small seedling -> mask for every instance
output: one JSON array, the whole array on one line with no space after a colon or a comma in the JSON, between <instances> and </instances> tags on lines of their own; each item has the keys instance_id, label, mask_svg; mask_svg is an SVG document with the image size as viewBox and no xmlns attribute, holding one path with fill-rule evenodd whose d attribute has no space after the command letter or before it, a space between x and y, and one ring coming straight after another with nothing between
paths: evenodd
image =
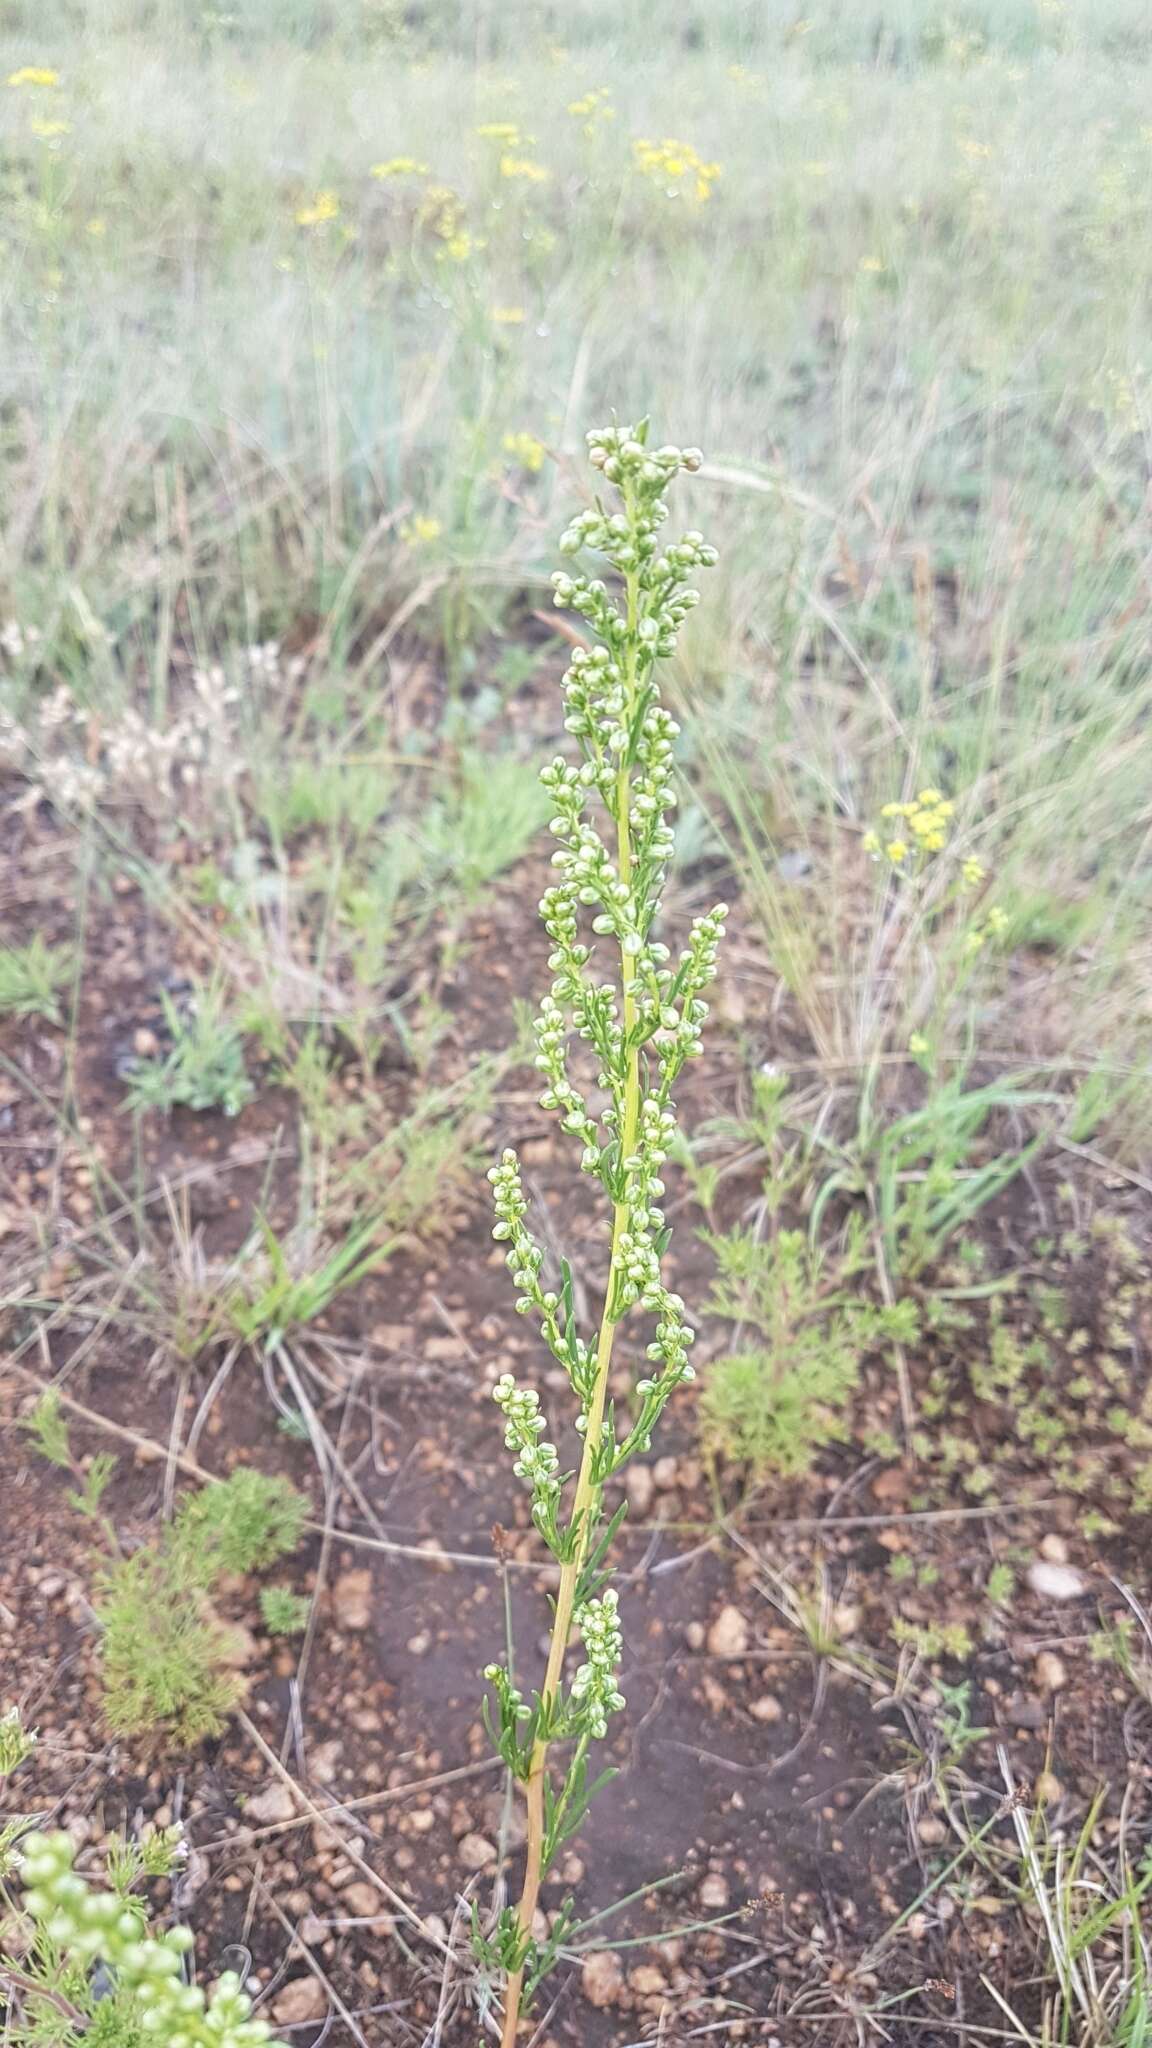
<instances>
[{"instance_id":1,"label":"small seedling","mask_svg":"<svg viewBox=\"0 0 1152 2048\"><path fill-rule=\"evenodd\" d=\"M268 1633L276 1635L294 1635L303 1633L307 1626L312 1602L284 1585L262 1588L260 1595L260 1605L263 1622Z\"/></svg>"},{"instance_id":2,"label":"small seedling","mask_svg":"<svg viewBox=\"0 0 1152 2048\"><path fill-rule=\"evenodd\" d=\"M496 1699L487 1719L500 1755L527 1797L527 1856L519 1904L503 1908L490 1934L474 1919L474 1940L483 1965L506 1974L502 2048L515 2043L520 2013L555 1960L573 1911L568 1901L543 1941L534 1930L541 1884L611 1770L590 1777L590 1752L624 1702L616 1680L624 1638L607 1552L624 1510L605 1520L604 1487L636 1451L648 1451L657 1421L674 1390L692 1376L685 1303L665 1286L660 1265L670 1237L659 1202L676 1119L672 1090L684 1062L697 1054L725 916L723 905L697 920L676 964L655 932L672 845L673 745L679 728L660 701L655 664L676 646L678 628L698 598L686 575L716 560L698 532L663 547L664 491L682 469L696 470L700 456L671 447L649 450L647 422L590 433L591 461L619 497L617 510L598 504L575 518L560 544L570 554L588 546L605 557L623 587L619 604L602 580L561 573L554 578L556 604L581 614L601 644L576 650L564 681L567 732L579 743L580 766L558 757L541 774L553 808L555 882L540 903L554 978L534 1024L543 1103L580 1147L580 1169L601 1187L612 1214L612 1244L595 1341L578 1332L574 1280L565 1260L556 1290L543 1283L544 1252L531 1236L517 1155L509 1149L492 1171L497 1238L506 1242L519 1312L538 1316L546 1345L567 1376L578 1405L579 1472L565 1472L533 1389L504 1374L494 1388L516 1474L532 1493L532 1520L560 1567L547 1669L530 1705L503 1664L486 1668ZM620 1416L607 1397L616 1331L635 1308L656 1321L630 1415ZM592 1109L572 1042L589 1046L605 1108ZM620 961L613 981L580 926L590 914L591 936L613 941ZM582 1637L585 1659L565 1687L565 1658L573 1626ZM563 1778L554 1782L549 1755L559 1741L569 1745Z\"/></svg>"},{"instance_id":3,"label":"small seedling","mask_svg":"<svg viewBox=\"0 0 1152 2048\"><path fill-rule=\"evenodd\" d=\"M56 1024L62 1022L57 993L73 971L72 955L67 947L49 947L37 934L26 946L0 949L0 1015L41 1016Z\"/></svg>"},{"instance_id":4,"label":"small seedling","mask_svg":"<svg viewBox=\"0 0 1152 2048\"><path fill-rule=\"evenodd\" d=\"M140 1060L133 1066L125 1107L136 1113L156 1108L166 1113L179 1105L197 1111L219 1109L229 1116L237 1115L255 1092L246 1068L243 1035L225 1010L222 990L214 983L199 989L189 1009L180 1010L165 990L161 998L172 1047L165 1056Z\"/></svg>"}]
</instances>

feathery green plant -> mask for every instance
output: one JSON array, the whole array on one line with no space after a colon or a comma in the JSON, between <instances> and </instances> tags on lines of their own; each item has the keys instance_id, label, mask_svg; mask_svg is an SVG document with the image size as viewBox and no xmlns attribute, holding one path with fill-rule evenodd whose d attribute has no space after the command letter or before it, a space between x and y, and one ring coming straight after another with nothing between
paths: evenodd
<instances>
[{"instance_id":1,"label":"feathery green plant","mask_svg":"<svg viewBox=\"0 0 1152 2048\"><path fill-rule=\"evenodd\" d=\"M552 801L557 879L540 902L554 978L535 1022L536 1065L546 1081L541 1103L582 1146L581 1170L599 1183L612 1209L612 1243L596 1343L578 1333L571 1268L562 1260L559 1293L542 1285L543 1252L530 1235L518 1161L510 1149L492 1170L497 1239L506 1241L519 1312L538 1316L545 1341L572 1383L582 1450L573 1491L533 1391L504 1374L495 1387L517 1476L532 1490L532 1519L560 1566L547 1671L529 1706L503 1665L487 1666L496 1714L484 1713L501 1758L526 1791L527 1861L519 1904L504 1908L489 1935L474 1915L474 1941L484 1966L507 1973L502 2048L515 2041L520 2012L554 1961L572 1910L568 1901L544 1945L532 1933L541 1882L610 1770L589 1783L589 1752L624 1701L616 1683L623 1633L605 1555L624 1510L605 1521L603 1488L635 1452L648 1450L659 1417L674 1389L693 1376L684 1302L664 1285L660 1263L670 1235L660 1208L661 1172L677 1128L672 1089L685 1061L701 1051L704 987L713 979L726 910L722 904L696 921L676 966L654 932L673 840L673 744L679 728L660 700L655 663L675 650L678 627L699 598L685 578L717 557L698 532L662 548L657 535L668 514L663 492L680 471L699 468L699 451L648 447L648 421L589 434L590 461L619 495L619 510L597 504L575 517L560 542L566 554L588 547L605 557L623 585L622 605L602 580L556 573L555 603L586 618L601 644L576 650L565 678L566 729L580 744L579 768L558 757L540 775ZM620 1428L606 1393L616 1329L635 1307L657 1320L631 1418ZM574 1037L590 1048L607 1106L596 1114L568 1063ZM591 934L616 942L618 978L607 980L594 948L581 938L581 913L591 911ZM564 1660L573 1626L581 1637L586 1658L565 1688ZM563 1779L555 1783L549 1765L551 1746L571 1744Z\"/></svg>"},{"instance_id":2,"label":"feathery green plant","mask_svg":"<svg viewBox=\"0 0 1152 2048\"><path fill-rule=\"evenodd\" d=\"M101 1672L106 1720L114 1733L131 1736L161 1731L188 1745L217 1734L242 1689L230 1660L236 1637L212 1608L211 1595L223 1579L262 1569L298 1548L309 1503L287 1480L246 1466L182 1500L170 1525L157 1538L124 1555L101 1501L116 1468L113 1459L101 1453L84 1467L75 1455L56 1389L47 1389L23 1423L41 1455L76 1479L68 1502L89 1520L106 1553L95 1572L94 1605L101 1632Z\"/></svg>"},{"instance_id":3,"label":"feathery green plant","mask_svg":"<svg viewBox=\"0 0 1152 2048\"><path fill-rule=\"evenodd\" d=\"M62 1021L57 993L73 971L72 953L67 947L50 947L38 933L24 946L0 947L0 1013L23 1016L40 1015L55 1023Z\"/></svg>"}]
</instances>

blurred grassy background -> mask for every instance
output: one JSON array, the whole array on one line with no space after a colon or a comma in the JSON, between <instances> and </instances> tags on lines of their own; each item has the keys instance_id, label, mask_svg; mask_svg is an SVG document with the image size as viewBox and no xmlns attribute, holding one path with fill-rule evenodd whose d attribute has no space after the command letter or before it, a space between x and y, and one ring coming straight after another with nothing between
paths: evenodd
<instances>
[{"instance_id":1,"label":"blurred grassy background","mask_svg":"<svg viewBox=\"0 0 1152 2048\"><path fill-rule=\"evenodd\" d=\"M229 829L291 830L294 813L271 815L284 758L317 766L378 710L397 648L419 643L460 691L495 674L501 703L523 672L500 636L541 593L559 525L583 482L574 464L585 428L614 407L708 453L692 512L723 548L723 566L686 644L681 677L702 804L743 871L818 1051L852 1061L875 1051L877 1023L851 940L862 834L880 804L919 777L956 792L962 846L996 870L1018 960L1041 961L1060 1027L1028 1014L1028 1049L1139 1070L1149 1011L1148 313L1152 263L1152 21L1137 0L996 0L996 5L648 5L322 5L260 0L229 8L39 0L7 9L0 65L58 74L2 91L4 240L0 255L0 589L7 712L33 748L45 690L61 682L86 715L172 726L180 661L229 666L253 642L308 646L302 705L289 720L245 668L240 721L255 764ZM342 767L337 787L303 805L370 838L382 813ZM988 1043L1021 1044L1020 984L1005 973L985 991ZM780 889L780 849L799 850L817 887ZM883 1029L903 1032L919 1001L913 986Z\"/></svg>"}]
</instances>

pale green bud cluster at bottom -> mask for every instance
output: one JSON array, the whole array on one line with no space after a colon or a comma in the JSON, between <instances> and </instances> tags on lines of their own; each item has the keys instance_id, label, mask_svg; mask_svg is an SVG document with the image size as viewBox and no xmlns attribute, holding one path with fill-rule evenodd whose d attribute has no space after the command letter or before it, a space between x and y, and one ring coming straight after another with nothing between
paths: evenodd
<instances>
[{"instance_id":1,"label":"pale green bud cluster at bottom","mask_svg":"<svg viewBox=\"0 0 1152 2048\"><path fill-rule=\"evenodd\" d=\"M141 2031L161 2048L266 2048L285 2048L272 2040L268 2022L251 2018L252 2005L234 1972L222 1975L210 1996L183 1981L182 1960L194 1940L189 1930L175 1927L159 1937L148 1934L140 1911L113 1893L94 1890L73 1868L75 1846L67 1833L31 1833L23 1844L24 1909L50 1943L72 1963L102 1963L113 1973L117 1990L131 1992L139 2005Z\"/></svg>"}]
</instances>

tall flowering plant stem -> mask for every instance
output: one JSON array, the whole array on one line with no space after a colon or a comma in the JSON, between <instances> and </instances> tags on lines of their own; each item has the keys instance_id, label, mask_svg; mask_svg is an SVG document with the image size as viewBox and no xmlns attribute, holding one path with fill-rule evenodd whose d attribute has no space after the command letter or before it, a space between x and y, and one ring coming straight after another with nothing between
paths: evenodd
<instances>
[{"instance_id":1,"label":"tall flowering plant stem","mask_svg":"<svg viewBox=\"0 0 1152 2048\"><path fill-rule=\"evenodd\" d=\"M657 1421L675 1388L693 1376L684 1302L663 1283L661 1264L670 1237L661 1208L662 1170L677 1123L672 1090L686 1060L700 1053L705 987L713 979L726 910L723 904L696 920L676 961L656 935L665 876L673 853L674 745L679 728L661 701L656 672L698 596L687 579L717 558L698 532L662 543L667 488L681 471L700 467L699 451L649 447L647 422L589 434L590 459L613 496L575 517L560 542L567 555L589 550L607 558L613 582L560 572L553 578L556 605L579 613L597 644L576 650L563 683L566 728L580 753L578 765L558 756L541 774L552 800L556 879L540 904L553 978L535 1022L536 1064L545 1085L541 1100L580 1147L580 1170L600 1184L612 1217L611 1248L597 1335L578 1329L570 1267L562 1260L558 1289L542 1284L543 1251L531 1235L517 1156L508 1149L491 1172L498 1239L506 1241L519 1312L537 1317L545 1343L571 1382L580 1452L576 1470L566 1470L535 1393L505 1374L494 1389L516 1475L531 1492L533 1522L560 1566L547 1668L529 1703L503 1665L489 1665L485 1718L500 1755L525 1790L528 1850L521 1896L487 1933L474 1920L474 1939L483 1964L506 1978L502 2048L512 2048L520 2016L557 1954L574 1909L568 1900L545 1941L534 1930L541 1884L610 1769L590 1778L590 1752L624 1702L617 1683L623 1632L606 1556L624 1510L606 1518L603 1490L633 1454L649 1450ZM607 1389L617 1330L633 1314L647 1318L646 1366L627 1414L617 1414ZM566 1682L565 1657L575 1630L584 1659ZM578 1064L597 1074L595 1110L576 1075Z\"/></svg>"}]
</instances>

